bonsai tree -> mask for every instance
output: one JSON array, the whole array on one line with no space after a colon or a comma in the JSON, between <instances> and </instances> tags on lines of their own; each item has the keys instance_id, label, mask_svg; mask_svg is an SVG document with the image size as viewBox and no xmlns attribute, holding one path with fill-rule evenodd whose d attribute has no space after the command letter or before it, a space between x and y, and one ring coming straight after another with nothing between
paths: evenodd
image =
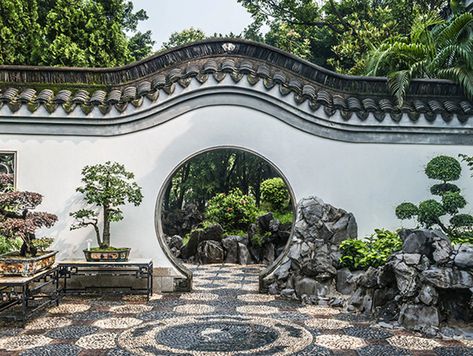
<instances>
[{"instance_id":1,"label":"bonsai tree","mask_svg":"<svg viewBox=\"0 0 473 356\"><path fill-rule=\"evenodd\" d=\"M98 164L91 166L85 166L82 171L82 179L83 185L75 190L82 193L87 204L95 206L95 209L92 208L79 210L69 214L77 220L71 227L71 231L88 226L94 227L98 245L102 249L110 248L110 226L111 222L117 222L123 220L123 211L118 207L127 203L131 203L137 206L141 203L143 197L141 192L141 188L133 181L134 177L133 173L126 171L125 167L118 163L109 161L104 164ZM101 236L99 228L99 218L101 208L103 215L103 230Z\"/></svg>"},{"instance_id":2,"label":"bonsai tree","mask_svg":"<svg viewBox=\"0 0 473 356\"><path fill-rule=\"evenodd\" d=\"M37 229L45 227L49 228L58 220L56 215L44 212L31 212L42 203L42 195L38 193L13 191L13 176L6 174L0 174L0 235L11 240L22 239L22 244L20 250L20 256L25 257L30 256L35 257L39 250L45 249L53 241L50 239L36 239L35 233Z\"/></svg>"},{"instance_id":3,"label":"bonsai tree","mask_svg":"<svg viewBox=\"0 0 473 356\"><path fill-rule=\"evenodd\" d=\"M466 206L467 202L460 192L460 188L451 182L459 179L461 174L461 166L459 161L453 157L445 156L437 156L430 161L425 168L425 173L429 179L439 180L440 183L435 184L430 188L430 192L434 195L440 197L440 200L435 199L431 199L420 202L418 206L409 202L405 202L399 205L396 209L396 216L400 219L407 219L416 218L419 224L426 228L437 226L451 238L458 237L465 234L465 230L473 226L473 216L468 214L460 214L459 211ZM448 225L445 221L449 215L449 221Z\"/></svg>"}]
</instances>

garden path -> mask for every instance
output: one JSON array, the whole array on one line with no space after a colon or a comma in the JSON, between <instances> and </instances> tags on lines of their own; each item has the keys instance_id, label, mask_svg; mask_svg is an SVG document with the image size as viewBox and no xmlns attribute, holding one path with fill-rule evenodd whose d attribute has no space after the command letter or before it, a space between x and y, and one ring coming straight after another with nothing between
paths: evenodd
<instances>
[{"instance_id":1,"label":"garden path","mask_svg":"<svg viewBox=\"0 0 473 356\"><path fill-rule=\"evenodd\" d=\"M374 326L367 320L332 308L315 306L303 306L298 302L284 300L273 296L258 294L258 276L262 266L216 265L190 266L194 273L194 293L157 295L149 303L139 296L129 296L121 298L65 298L60 307L54 307L26 324L24 328L0 327L0 355L47 356L92 355L206 355L210 356L227 355L383 355L473 355L473 341L450 341L427 338L401 330L389 330Z\"/></svg>"}]
</instances>

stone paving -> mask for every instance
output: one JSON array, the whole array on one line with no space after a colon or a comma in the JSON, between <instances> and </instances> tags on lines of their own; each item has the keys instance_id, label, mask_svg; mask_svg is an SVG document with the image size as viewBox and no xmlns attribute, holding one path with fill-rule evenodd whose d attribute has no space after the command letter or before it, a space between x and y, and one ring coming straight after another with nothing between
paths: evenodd
<instances>
[{"instance_id":1,"label":"stone paving","mask_svg":"<svg viewBox=\"0 0 473 356\"><path fill-rule=\"evenodd\" d=\"M371 356L412 355L473 355L473 341L462 341L431 339L401 330L390 330L372 326L370 322L354 315L343 313L333 308L313 306L304 306L297 302L284 300L268 295L258 294L258 275L261 270L260 266L210 265L193 267L195 291L191 293L155 296L149 303L139 295L120 298L65 298L59 307L54 307L21 327L0 327L0 355L48 356L91 355L203 355L207 356L230 355L367 355Z\"/></svg>"}]
</instances>

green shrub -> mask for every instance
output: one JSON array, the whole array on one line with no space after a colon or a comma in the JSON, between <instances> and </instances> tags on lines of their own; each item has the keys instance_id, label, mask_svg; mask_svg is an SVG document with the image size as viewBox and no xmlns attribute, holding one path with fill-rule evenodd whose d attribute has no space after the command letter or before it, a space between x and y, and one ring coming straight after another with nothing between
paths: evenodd
<instances>
[{"instance_id":1,"label":"green shrub","mask_svg":"<svg viewBox=\"0 0 473 356\"><path fill-rule=\"evenodd\" d=\"M408 202L404 202L397 206L395 211L396 215L399 219L410 219L418 215L418 208L412 203Z\"/></svg>"},{"instance_id":2,"label":"green shrub","mask_svg":"<svg viewBox=\"0 0 473 356\"><path fill-rule=\"evenodd\" d=\"M432 179L440 180L442 182L433 185L430 189L431 193L440 197L440 201L434 199L430 199L420 202L418 206L409 202L405 202L396 207L395 213L400 220L416 218L419 225L426 228L438 227L451 238L462 237L473 225L473 216L466 214L459 214L459 210L464 208L467 204L465 198L461 195L459 186L448 182L458 180L461 174L461 164L457 159L447 156L437 156L427 163L425 170L425 174ZM446 215L450 215L449 224L444 222ZM468 162L468 157L462 155L461 157ZM470 167L473 167L473 159Z\"/></svg>"},{"instance_id":3,"label":"green shrub","mask_svg":"<svg viewBox=\"0 0 473 356\"><path fill-rule=\"evenodd\" d=\"M450 181L454 181L459 179L461 174L461 167L460 162L456 159L452 157L448 156L438 156L434 158L426 165L425 172L428 178L442 181L446 183Z\"/></svg>"},{"instance_id":4,"label":"green shrub","mask_svg":"<svg viewBox=\"0 0 473 356\"><path fill-rule=\"evenodd\" d=\"M249 225L255 221L258 211L254 198L244 194L238 189L234 189L228 194L220 193L209 200L206 210L205 215L208 220L219 224L223 227L225 231L240 230L247 230Z\"/></svg>"},{"instance_id":5,"label":"green shrub","mask_svg":"<svg viewBox=\"0 0 473 356\"><path fill-rule=\"evenodd\" d=\"M340 262L342 266L347 267L351 270L364 269L371 267L377 267L385 264L391 255L402 248L402 241L397 233L382 229L375 229L375 233L369 237L364 239L350 239L343 241L340 245L341 254Z\"/></svg>"},{"instance_id":6,"label":"green shrub","mask_svg":"<svg viewBox=\"0 0 473 356\"><path fill-rule=\"evenodd\" d=\"M0 254L3 254L15 251L19 251L21 247L23 241L19 238L13 239L9 239L5 237L0 235Z\"/></svg>"},{"instance_id":7,"label":"green shrub","mask_svg":"<svg viewBox=\"0 0 473 356\"><path fill-rule=\"evenodd\" d=\"M465 244L473 245L473 236L464 236L460 237L455 237L451 238L452 245L456 245Z\"/></svg>"},{"instance_id":8,"label":"green shrub","mask_svg":"<svg viewBox=\"0 0 473 356\"><path fill-rule=\"evenodd\" d=\"M271 237L271 233L269 232L267 232L262 234L258 233L256 234L251 237L251 244L254 246L260 247L264 244L265 240Z\"/></svg>"},{"instance_id":9,"label":"green shrub","mask_svg":"<svg viewBox=\"0 0 473 356\"><path fill-rule=\"evenodd\" d=\"M278 211L282 212L288 209L289 201L289 192L285 183L282 178L278 177L265 180L261 183L260 189L261 187L262 200L270 205L270 209L273 211Z\"/></svg>"},{"instance_id":10,"label":"green shrub","mask_svg":"<svg viewBox=\"0 0 473 356\"><path fill-rule=\"evenodd\" d=\"M279 221L281 225L282 224L284 225L288 224L292 224L294 215L292 211L286 212L284 213L276 211L277 212L273 212L273 217Z\"/></svg>"}]
</instances>

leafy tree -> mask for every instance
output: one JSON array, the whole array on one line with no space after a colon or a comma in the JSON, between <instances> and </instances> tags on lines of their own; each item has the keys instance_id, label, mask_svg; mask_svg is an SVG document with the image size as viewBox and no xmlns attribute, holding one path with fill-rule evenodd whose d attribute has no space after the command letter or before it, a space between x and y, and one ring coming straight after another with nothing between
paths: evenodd
<instances>
[{"instance_id":1,"label":"leafy tree","mask_svg":"<svg viewBox=\"0 0 473 356\"><path fill-rule=\"evenodd\" d=\"M164 198L164 210L182 209L185 203L196 203L202 212L208 200L219 193L228 193L234 188L238 188L246 195L250 194L254 196L257 206L260 206L261 194L260 185L263 180L274 177L278 175L269 163L255 155L244 151L232 149L220 149L201 154L184 163L173 176L166 190Z\"/></svg>"},{"instance_id":2,"label":"leafy tree","mask_svg":"<svg viewBox=\"0 0 473 356\"><path fill-rule=\"evenodd\" d=\"M288 43L285 39L286 33L285 28L290 29L293 38L297 37L310 42L310 54L302 50L303 57L318 64L331 67L341 72L352 73L358 73L363 66L364 54L372 47L380 43L386 38L395 38L400 35L406 35L409 31L411 24L417 13L424 13L428 11L440 11L448 2L443 0L343 0L339 1L331 0L321 2L314 0L238 0L249 12L255 22L246 29L245 34L246 38L259 39L270 44L279 46L296 54L301 55L298 44ZM262 35L259 31L263 25L267 25L271 29L266 35Z\"/></svg>"},{"instance_id":3,"label":"leafy tree","mask_svg":"<svg viewBox=\"0 0 473 356\"><path fill-rule=\"evenodd\" d=\"M150 53L153 43L149 32L141 33L137 31L137 24L148 17L143 10L134 13L132 2L122 0L2 0L0 4L0 64L60 65L73 66L104 67L117 66L142 58ZM131 40L127 37L127 33L132 34Z\"/></svg>"},{"instance_id":4,"label":"leafy tree","mask_svg":"<svg viewBox=\"0 0 473 356\"><path fill-rule=\"evenodd\" d=\"M168 41L163 43L162 49L168 49L189 43L203 40L208 37L202 30L191 27L178 32L172 33Z\"/></svg>"},{"instance_id":5,"label":"leafy tree","mask_svg":"<svg viewBox=\"0 0 473 356\"><path fill-rule=\"evenodd\" d=\"M143 197L141 192L141 188L133 181L134 177L133 173L126 171L125 167L118 163L109 161L104 164L98 164L91 166L85 166L82 171L82 181L84 185L75 190L83 194L86 203L102 209L103 213L103 229L102 236L100 236L99 225L99 212L90 208L79 210L70 214L77 221L71 226L71 230L91 226L95 229L98 246L105 249L110 247L110 223L120 221L124 218L123 213L119 206L129 203L139 206Z\"/></svg>"},{"instance_id":6,"label":"leafy tree","mask_svg":"<svg viewBox=\"0 0 473 356\"><path fill-rule=\"evenodd\" d=\"M14 191L12 189L13 185L12 176L7 174L0 174L0 235L13 242L6 247L11 248L15 246L18 238L22 240L20 251L20 256L36 256L38 252L38 247L35 243L36 238L35 231L41 228L49 228L58 220L56 215L44 212L34 212L33 210L42 203L42 195L38 193Z\"/></svg>"},{"instance_id":7,"label":"leafy tree","mask_svg":"<svg viewBox=\"0 0 473 356\"><path fill-rule=\"evenodd\" d=\"M388 75L388 85L397 100L400 107L402 104L412 78L441 78L453 80L462 87L468 97L473 97L473 14L469 13L460 14L447 21L441 19L437 14L420 14L413 23L409 35L400 37L394 40L389 39L376 46L367 56L368 60L365 69L365 74L372 75Z\"/></svg>"},{"instance_id":8,"label":"leafy tree","mask_svg":"<svg viewBox=\"0 0 473 356\"><path fill-rule=\"evenodd\" d=\"M468 214L462 214L458 212L468 204L460 192L460 188L454 184L450 183L459 179L461 174L461 166L459 161L452 157L446 156L437 156L428 163L425 169L425 173L428 178L442 181L429 188L432 194L440 197L440 201L435 199L431 199L420 202L418 206L409 202L405 202L399 205L396 209L396 215L400 220L416 218L420 225L426 228L437 226L451 238L461 237L465 233L467 229L473 226L473 216ZM441 219L446 216L450 216L449 225L445 224Z\"/></svg>"}]
</instances>

